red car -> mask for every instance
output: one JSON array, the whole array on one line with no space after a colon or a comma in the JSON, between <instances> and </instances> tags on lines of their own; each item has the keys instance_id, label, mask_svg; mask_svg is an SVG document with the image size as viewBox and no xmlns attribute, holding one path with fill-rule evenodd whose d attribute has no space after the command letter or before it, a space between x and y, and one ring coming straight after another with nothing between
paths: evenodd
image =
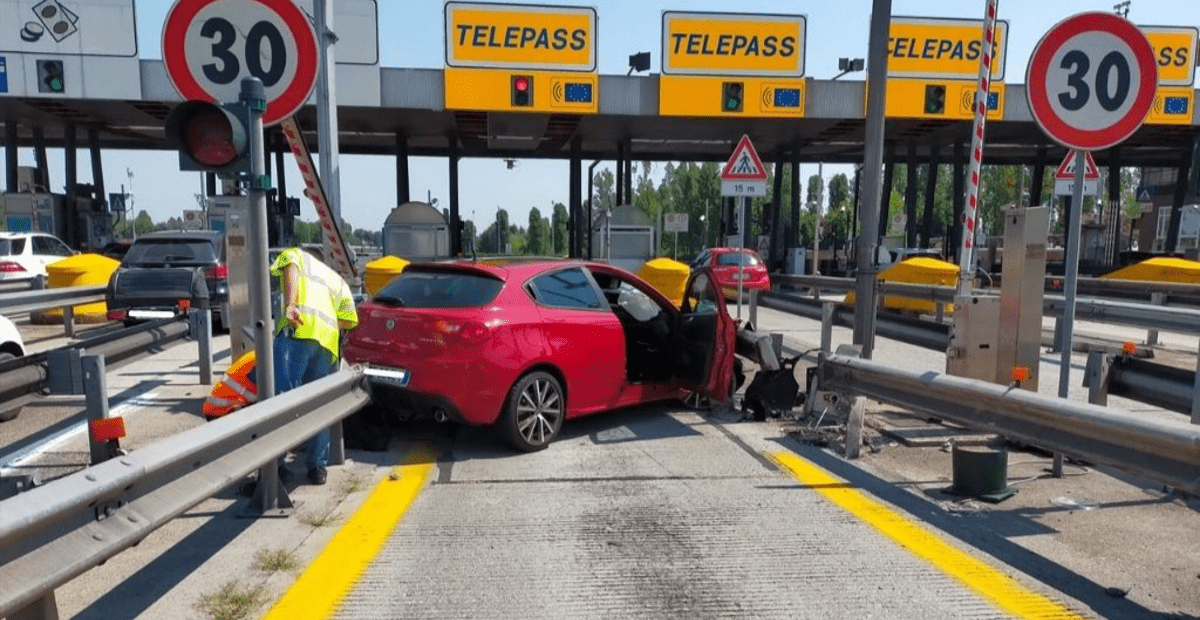
<instances>
[{"instance_id":1,"label":"red car","mask_svg":"<svg viewBox=\"0 0 1200 620\"><path fill-rule=\"evenodd\" d=\"M360 323L349 335L343 352L348 363L366 365L375 403L405 418L432 415L435 419L475 425L493 425L517 450L533 451L545 448L559 432L564 420L629 406L701 395L717 400L729 399L734 361L735 326L705 270L691 275L682 307L675 307L664 295L636 275L615 266L574 260L507 259L413 264L358 308Z\"/></svg>"},{"instance_id":2,"label":"red car","mask_svg":"<svg viewBox=\"0 0 1200 620\"><path fill-rule=\"evenodd\" d=\"M741 278L743 294L750 290L762 291L770 291L770 281L768 271L761 257L755 250L729 247L718 247L705 250L690 264L695 269L710 268L714 278L727 300L736 300L738 296L738 278ZM739 263L741 268L739 273Z\"/></svg>"}]
</instances>

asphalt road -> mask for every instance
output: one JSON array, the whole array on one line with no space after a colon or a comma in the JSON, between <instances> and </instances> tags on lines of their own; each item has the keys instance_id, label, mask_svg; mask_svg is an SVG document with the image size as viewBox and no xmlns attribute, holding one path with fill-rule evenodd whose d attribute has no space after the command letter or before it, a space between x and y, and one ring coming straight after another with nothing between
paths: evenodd
<instances>
[{"instance_id":1,"label":"asphalt road","mask_svg":"<svg viewBox=\"0 0 1200 620\"><path fill-rule=\"evenodd\" d=\"M286 618L677 618L1200 618L1200 502L1115 473L1069 463L1067 478L1048 477L1049 455L1010 447L1008 483L1020 492L999 505L950 495L950 455L939 442L907 446L899 426L962 436L961 432L871 406L871 446L857 462L841 459L836 424L813 430L814 419L747 422L736 410L700 414L678 407L654 407L611 413L567 423L562 439L538 454L515 455L485 429L403 428L386 452L349 451L350 463L331 468L329 485L292 488L298 510L288 519L240 519L247 501L231 489L197 507L124 553L58 590L62 618L210 618L200 603L226 585L262 589L263 601L249 617ZM183 342L152 358L122 368L108 381L130 406L130 450L199 422L194 343ZM785 333L785 346L802 352L819 343L819 323L759 309L760 328ZM934 353L881 340L875 358L936 370L945 359ZM301 569L267 572L258 558L262 551L285 551L300 560ZM1045 354L1042 384L1055 391L1058 354ZM1076 356L1071 398L1082 398L1082 355ZM75 437L46 452L68 455L80 449ZM1112 407L1128 406L1151 416L1166 413L1114 399ZM1163 335L1167 345L1194 350L1195 343ZM1121 335L1109 328L1077 323L1077 329ZM849 341L849 330L837 330L834 345ZM129 397L148 381L158 386Z\"/></svg>"}]
</instances>

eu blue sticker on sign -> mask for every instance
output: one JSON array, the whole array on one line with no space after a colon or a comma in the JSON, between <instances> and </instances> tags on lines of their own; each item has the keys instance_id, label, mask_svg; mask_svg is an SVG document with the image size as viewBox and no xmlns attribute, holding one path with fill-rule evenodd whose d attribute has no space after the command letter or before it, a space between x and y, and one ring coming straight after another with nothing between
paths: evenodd
<instances>
[{"instance_id":1,"label":"eu blue sticker on sign","mask_svg":"<svg viewBox=\"0 0 1200 620\"><path fill-rule=\"evenodd\" d=\"M8 93L8 85L6 65L6 58L0 55L0 93Z\"/></svg>"}]
</instances>

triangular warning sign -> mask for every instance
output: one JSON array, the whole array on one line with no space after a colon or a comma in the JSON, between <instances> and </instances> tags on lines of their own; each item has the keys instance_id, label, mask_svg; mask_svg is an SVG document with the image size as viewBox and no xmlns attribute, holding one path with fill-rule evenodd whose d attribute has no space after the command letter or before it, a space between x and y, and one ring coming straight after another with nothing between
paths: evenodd
<instances>
[{"instance_id":1,"label":"triangular warning sign","mask_svg":"<svg viewBox=\"0 0 1200 620\"><path fill-rule=\"evenodd\" d=\"M1148 190L1142 187L1137 194L1137 201L1142 202L1152 202L1153 198Z\"/></svg>"},{"instance_id":2,"label":"triangular warning sign","mask_svg":"<svg viewBox=\"0 0 1200 620\"><path fill-rule=\"evenodd\" d=\"M720 177L721 181L766 181L767 177L766 169L747 135L743 135L737 145L729 159L722 170Z\"/></svg>"},{"instance_id":3,"label":"triangular warning sign","mask_svg":"<svg viewBox=\"0 0 1200 620\"><path fill-rule=\"evenodd\" d=\"M1069 151L1064 159L1057 169L1054 178L1057 180L1073 180L1075 173L1074 167L1075 159L1075 151ZM1085 167L1084 176L1085 180L1099 180L1099 175L1098 168L1090 152L1085 152Z\"/></svg>"}]
</instances>

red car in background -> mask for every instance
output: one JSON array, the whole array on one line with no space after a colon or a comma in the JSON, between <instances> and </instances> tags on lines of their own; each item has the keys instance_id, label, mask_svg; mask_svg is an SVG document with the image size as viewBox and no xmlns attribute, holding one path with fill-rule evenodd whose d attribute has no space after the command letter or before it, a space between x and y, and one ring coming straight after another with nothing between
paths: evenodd
<instances>
[{"instance_id":1,"label":"red car in background","mask_svg":"<svg viewBox=\"0 0 1200 620\"><path fill-rule=\"evenodd\" d=\"M741 279L743 295L747 295L749 290L770 291L770 281L767 267L757 252L751 249L727 247L705 249L691 264L693 270L708 268L712 271L714 279L727 300L736 300L738 296L738 279Z\"/></svg>"},{"instance_id":2,"label":"red car in background","mask_svg":"<svg viewBox=\"0 0 1200 620\"><path fill-rule=\"evenodd\" d=\"M411 265L358 308L360 325L349 333L343 355L350 364L364 364L371 381L374 403L404 418L431 416L441 421L494 426L517 450L532 451L544 448L558 435L564 420L629 406L701 395L724 401L731 396L736 328L706 269L691 275L681 307L674 306L663 294L634 274L614 266L575 260L533 259L500 259Z\"/></svg>"}]
</instances>

